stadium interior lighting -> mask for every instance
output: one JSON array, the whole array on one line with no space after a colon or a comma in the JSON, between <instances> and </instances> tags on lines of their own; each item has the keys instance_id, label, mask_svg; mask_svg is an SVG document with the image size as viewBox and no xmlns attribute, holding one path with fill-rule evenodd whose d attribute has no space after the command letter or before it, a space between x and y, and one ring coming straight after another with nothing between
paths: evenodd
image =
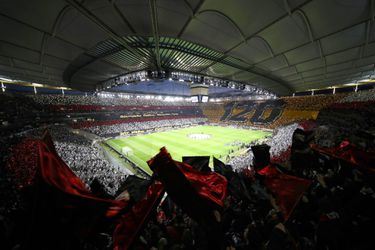
<instances>
[{"instance_id":1,"label":"stadium interior lighting","mask_svg":"<svg viewBox=\"0 0 375 250\"><path fill-rule=\"evenodd\" d=\"M101 83L97 88L98 90L103 89L110 89L108 88L124 85L128 85L132 83L136 84L138 82L150 81L154 79L158 81L165 79L172 81L180 82L186 84L199 84L225 88L236 89L240 90L244 92L249 92L248 95L256 94L268 96L275 96L274 94L268 91L262 89L253 84L241 82L231 81L218 78L191 73L175 71L168 73L165 71L151 71L153 72L142 70L144 71L140 71L122 75L115 78L113 78Z\"/></svg>"},{"instance_id":2,"label":"stadium interior lighting","mask_svg":"<svg viewBox=\"0 0 375 250\"><path fill-rule=\"evenodd\" d=\"M365 79L359 80L359 82L367 82L372 80L367 78Z\"/></svg>"},{"instance_id":3,"label":"stadium interior lighting","mask_svg":"<svg viewBox=\"0 0 375 250\"><path fill-rule=\"evenodd\" d=\"M4 77L0 77L0 81L12 82L15 81L9 78Z\"/></svg>"},{"instance_id":4,"label":"stadium interior lighting","mask_svg":"<svg viewBox=\"0 0 375 250\"><path fill-rule=\"evenodd\" d=\"M37 87L43 87L43 84L36 83L32 83L32 86Z\"/></svg>"}]
</instances>

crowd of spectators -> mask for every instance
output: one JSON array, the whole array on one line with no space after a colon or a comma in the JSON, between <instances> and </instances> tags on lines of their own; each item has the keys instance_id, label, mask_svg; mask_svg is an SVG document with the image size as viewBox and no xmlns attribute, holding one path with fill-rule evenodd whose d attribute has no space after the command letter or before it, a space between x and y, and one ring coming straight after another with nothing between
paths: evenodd
<instances>
[{"instance_id":1,"label":"crowd of spectators","mask_svg":"<svg viewBox=\"0 0 375 250\"><path fill-rule=\"evenodd\" d=\"M328 108L333 105L340 106L340 103L346 104L351 103L356 106L363 102L368 102L375 101L375 89L366 91L361 91L349 94L322 95L306 96L284 97L279 98L285 103L283 106L281 114L272 121L265 123L252 123L251 119L256 113L256 105L254 105L253 109L242 115L241 118L246 117L245 121L241 120L231 119L223 122L244 123L250 126L260 126L273 129L282 126L310 119L316 120L320 110ZM224 110L222 110L222 105L207 104L202 106L203 111L210 121L215 122L222 122L221 120L224 114ZM230 112L232 116L244 111L244 105L247 102L231 102L226 105L234 108ZM269 110L265 110L262 115L266 118L267 114ZM254 102L248 101L249 105Z\"/></svg>"},{"instance_id":2,"label":"crowd of spectators","mask_svg":"<svg viewBox=\"0 0 375 250\"><path fill-rule=\"evenodd\" d=\"M224 111L223 103L205 103L207 104L203 104L201 107L205 116L207 117L209 121L213 123L217 123L221 122L221 119L224 114L225 110Z\"/></svg>"},{"instance_id":3,"label":"crowd of spectators","mask_svg":"<svg viewBox=\"0 0 375 250\"><path fill-rule=\"evenodd\" d=\"M178 100L170 101L166 101L162 99L157 99L133 98L109 97L103 97L92 95L85 96L79 95L30 95L29 97L33 99L37 103L43 105L91 105L114 106L191 106L196 105L190 101Z\"/></svg>"},{"instance_id":4,"label":"crowd of spectators","mask_svg":"<svg viewBox=\"0 0 375 250\"><path fill-rule=\"evenodd\" d=\"M216 249L354 249L364 250L371 249L374 243L371 229L375 219L373 212L375 207L374 177L342 162L332 161L326 157L317 155L314 167L303 172L297 172L292 168L288 170L288 174L295 175L311 180L312 184L301 198L290 218L286 222L281 213L277 200L264 184L262 178L256 175L252 178L245 179L246 195L239 195L234 192L230 191L220 212L220 226L214 229L199 224L188 216L168 198L163 203L145 226L134 244L133 249L141 250L152 249L211 249L214 241ZM96 160L84 162L88 166L74 165L74 161L82 161L81 156L73 156L79 147L90 148L90 152L84 150L83 157L92 157L90 153L94 150L89 141L65 128L60 127L51 129L57 151L80 177L87 181L85 174L98 177L105 176L103 180L110 178L106 172L103 176L101 171L107 172L107 168L100 164L96 171L88 169L96 167ZM276 130L273 140L285 141L289 143L282 143L270 142L272 155L282 151L289 146L294 129L299 128L299 124L294 124ZM104 250L111 249L111 235L102 233L97 243L87 241L76 247L82 249L99 249ZM1 218L1 225L10 225L6 218ZM3 186L6 182L0 182Z\"/></svg>"},{"instance_id":5,"label":"crowd of spectators","mask_svg":"<svg viewBox=\"0 0 375 250\"><path fill-rule=\"evenodd\" d=\"M19 95L10 93L0 93L0 132L0 137L6 136L25 130L35 127L39 126L41 123L41 112L43 109L42 105L36 103L23 95Z\"/></svg>"},{"instance_id":6,"label":"crowd of spectators","mask_svg":"<svg viewBox=\"0 0 375 250\"><path fill-rule=\"evenodd\" d=\"M251 165L253 158L253 154L251 150L249 150L245 153L231 158L230 159L227 163L227 164L232 166L232 167L235 171L239 171L242 169L249 168L250 164Z\"/></svg>"},{"instance_id":7,"label":"crowd of spectators","mask_svg":"<svg viewBox=\"0 0 375 250\"><path fill-rule=\"evenodd\" d=\"M298 128L301 128L299 124L298 123L294 123L292 124L280 127L275 130L271 140L270 143L270 152L271 158L279 156L290 148L292 144L293 135L294 131Z\"/></svg>"},{"instance_id":8,"label":"crowd of spectators","mask_svg":"<svg viewBox=\"0 0 375 250\"><path fill-rule=\"evenodd\" d=\"M107 194L114 195L120 186L125 180L128 174L125 168L116 166L112 164L108 161L94 144L94 142L79 134L74 133L68 128L61 126L56 126L49 129L55 145L56 150L59 155L64 161L75 173L82 181L90 187L94 180L103 186Z\"/></svg>"},{"instance_id":9,"label":"crowd of spectators","mask_svg":"<svg viewBox=\"0 0 375 250\"><path fill-rule=\"evenodd\" d=\"M370 89L372 90L365 91L361 91L349 94L337 102L340 102L338 103L356 102L362 102L375 101L375 89Z\"/></svg>"},{"instance_id":10,"label":"crowd of spectators","mask_svg":"<svg viewBox=\"0 0 375 250\"><path fill-rule=\"evenodd\" d=\"M63 160L86 185L90 189L91 186L94 180L102 186L106 194L110 195L114 195L129 173L126 168L117 166L110 163L99 148L95 141L86 137L78 132L74 131L67 127L63 126L49 126L48 130L52 137L57 153ZM8 156L14 154L13 146L26 137L40 138L45 130L47 128L41 128L37 129L31 130L19 136L14 136L1 139L2 145L1 150L3 159L1 159L2 165L5 165L8 160ZM24 176L18 179L32 178L32 174L27 174L30 176ZM17 154L21 154L22 149L18 149ZM28 165L24 164L26 168L32 171L32 169L27 167ZM29 144L21 144L25 146Z\"/></svg>"},{"instance_id":11,"label":"crowd of spectators","mask_svg":"<svg viewBox=\"0 0 375 250\"><path fill-rule=\"evenodd\" d=\"M138 122L124 123L112 125L99 126L89 127L84 129L91 133L104 137L109 135L113 135L123 133L127 133L135 131L143 131L152 130L156 128L164 128L168 127L168 128L185 126L189 126L197 124L206 122L208 120L205 118L189 118L185 119L170 119L154 121Z\"/></svg>"},{"instance_id":12,"label":"crowd of spectators","mask_svg":"<svg viewBox=\"0 0 375 250\"><path fill-rule=\"evenodd\" d=\"M289 125L280 127L274 131L271 137L261 141L257 141L256 144L260 144L265 143L270 146L270 157L280 162L286 162L289 158L290 148L292 144L293 133L296 129L302 127L298 123L294 123ZM254 156L250 148L254 143L247 145L248 149L246 153L236 156L230 159L227 164L231 165L234 170L239 171L248 168L252 165Z\"/></svg>"},{"instance_id":13,"label":"crowd of spectators","mask_svg":"<svg viewBox=\"0 0 375 250\"><path fill-rule=\"evenodd\" d=\"M286 97L280 98L286 102L286 109L297 110L301 110L305 111L312 110L316 111L328 106L336 102L345 96L346 95L340 94L336 94L338 95L321 95L293 97Z\"/></svg>"},{"instance_id":14,"label":"crowd of spectators","mask_svg":"<svg viewBox=\"0 0 375 250\"><path fill-rule=\"evenodd\" d=\"M297 172L293 167L287 169L289 174L312 180L312 184L302 198L288 222L283 219L275 198L262 183L262 178L256 177L245 184L249 195L245 197L229 194L220 215L221 224L217 231L216 239L221 249L370 249L375 244L370 229L375 221L373 212L375 208L374 176L341 162L309 153L309 157L316 157L308 164L314 167ZM93 142L80 134L76 134L68 128L61 126L54 126L50 130L58 153L71 169L90 187L95 180L100 183L108 194L114 195L128 174L123 170L108 163ZM151 220L145 227L133 249L210 249L212 241L207 230L189 217L173 204L168 207L162 206L158 208L157 216L151 216ZM183 121L177 119L137 124L125 124L87 128L88 131L100 135L121 132L196 124L197 120ZM277 157L289 151L292 144L293 132L302 126L296 123L277 128L269 141L271 157ZM16 190L16 184L2 174L0 169L0 190L7 190L3 197L6 201L0 208L0 226L10 223L2 216L9 210L17 209L21 202ZM347 130L342 130L326 125L314 130L315 141L319 146L330 147L337 146L341 139L350 136ZM229 163L237 173L252 166L253 153L249 149L247 154L230 159ZM97 246L91 249L110 249L110 245L101 248ZM35 135L41 135L39 130ZM299 162L302 167L305 162ZM284 162L290 157L285 157Z\"/></svg>"},{"instance_id":15,"label":"crowd of spectators","mask_svg":"<svg viewBox=\"0 0 375 250\"><path fill-rule=\"evenodd\" d=\"M218 249L352 249L371 249L374 244L374 240L371 229L375 219L373 212L375 208L374 175L360 171L349 164L329 159L325 156L313 154L313 168L308 168L304 161L299 164L305 167L303 173L293 168L286 170L288 174L301 177L312 181L310 186L301 198L290 218L286 221L281 217L279 203L263 184L263 180L256 175L251 181L246 180L244 184L249 195L239 197L230 191L221 214L221 224L219 229L215 230L214 240ZM210 249L212 240L203 227L192 220L179 209L171 209L163 206L158 209L158 215L152 218L142 233L140 238L135 249ZM294 133L293 128L297 128L299 124L292 126L288 126L284 131L290 134ZM277 139L283 139L282 129ZM283 187L287 193L288 187Z\"/></svg>"}]
</instances>

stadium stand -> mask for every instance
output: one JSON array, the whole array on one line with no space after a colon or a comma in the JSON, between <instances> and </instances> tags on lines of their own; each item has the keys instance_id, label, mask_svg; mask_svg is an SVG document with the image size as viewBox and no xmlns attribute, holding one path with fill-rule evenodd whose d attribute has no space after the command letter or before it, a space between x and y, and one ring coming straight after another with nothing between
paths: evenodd
<instances>
[{"instance_id":1,"label":"stadium stand","mask_svg":"<svg viewBox=\"0 0 375 250\"><path fill-rule=\"evenodd\" d=\"M218 116L222 114L222 112L218 112L214 115L212 120L215 121L220 120L221 122L225 122L242 124L250 126L257 126L255 125L264 126L267 124L272 123L280 114L282 110L283 105L283 101L277 100L268 100L266 101L251 101L229 102L225 103L224 108L224 113L219 119ZM204 113L207 106L203 106Z\"/></svg>"},{"instance_id":2,"label":"stadium stand","mask_svg":"<svg viewBox=\"0 0 375 250\"><path fill-rule=\"evenodd\" d=\"M207 118L209 122L214 123L219 123L221 118L224 116L225 111L222 103L205 103L207 104L202 104L201 106L203 113Z\"/></svg>"},{"instance_id":3,"label":"stadium stand","mask_svg":"<svg viewBox=\"0 0 375 250\"><path fill-rule=\"evenodd\" d=\"M0 7L0 250L7 250L339 250L374 250L375 199L375 0L370 0L281 0L243 1L207 0L111 0L104 1L65 0L2 0Z\"/></svg>"},{"instance_id":4,"label":"stadium stand","mask_svg":"<svg viewBox=\"0 0 375 250\"><path fill-rule=\"evenodd\" d=\"M134 98L130 99L126 98L113 98L96 96L74 95L50 95L27 95L31 98L37 103L45 105L88 105L111 106L150 106L148 105L157 106L184 106L182 105L190 106L194 105L193 103L184 101L179 101L167 102L162 100L154 99L146 99Z\"/></svg>"},{"instance_id":5,"label":"stadium stand","mask_svg":"<svg viewBox=\"0 0 375 250\"><path fill-rule=\"evenodd\" d=\"M339 94L335 95L304 96L300 97L283 97L277 100L259 101L252 101L230 102L226 103L224 107L224 114L217 109L216 112L211 112L210 120L215 121L227 122L231 123L244 124L248 126L258 126L270 128L276 128L280 126L289 124L305 120L316 120L320 110L338 102L338 101L346 96L346 94ZM208 106L202 106L204 113L211 111L206 111ZM371 92L367 95L371 96Z\"/></svg>"},{"instance_id":6,"label":"stadium stand","mask_svg":"<svg viewBox=\"0 0 375 250\"><path fill-rule=\"evenodd\" d=\"M275 234L280 234L277 227L287 227L289 232L281 233L286 237L293 237L294 241L282 241L292 248L296 239L300 245L318 247L329 245L363 244L368 245L370 239L362 228L375 218L367 212L373 207L366 201L368 209L350 205L340 208L337 204L350 200L352 205L359 200L373 199L372 174L364 178L364 173L372 172L370 153L375 143L374 137L370 135L374 124L373 90L366 92L349 95L291 97L263 102L253 101L230 102L223 105L216 104L190 105L183 103L169 105L145 101L127 106L123 101L106 99L106 104L100 104L98 99L76 96L69 98L55 96L50 102L45 95L4 94L0 95L6 105L2 106L1 118L4 126L9 128L14 123L23 125L12 131L22 132L15 136L2 138L3 164L9 164L2 171L2 190L8 189L4 197L10 197L3 205L2 211L9 215L24 208L24 191L26 187L35 185L35 179L38 174L38 153L35 142L29 139L14 147L25 137L37 138L41 136L44 127L48 127L58 154L87 188L97 196L110 198L118 195L130 172L112 163L101 151L96 141L103 137L116 136L122 133L142 133L198 124L211 123L242 127L255 126L266 128L275 128L271 137L241 146L242 154L230 156L227 163L233 173L229 177L227 172L222 172L230 182L229 195L224 201L222 216L225 230L222 240L215 243L224 246L251 246L258 249L274 242ZM157 216L151 219L142 234L150 246L164 244L170 246L181 244L204 248L213 244L212 235L197 228L200 218L182 203L177 202L184 210L178 210L165 204L176 202L172 195L158 210ZM297 205L289 205L298 202L297 194L281 198L277 190L272 190L269 177L277 173L284 175L281 179L295 178L282 186L291 185L291 190L304 190L301 202ZM261 171L253 168L254 157L249 147L264 143L270 144L271 165ZM357 146L355 156L338 155L340 161L328 160L324 150L337 147L345 139ZM353 236L349 242L340 240L339 235L329 239L324 237L327 223L332 226L343 222L345 228L333 226L336 233ZM184 229L183 234L204 234L204 237L191 236L187 238L177 236L168 230L177 231L182 224ZM99 240L103 245L116 241L117 233L111 238L109 232ZM356 167L357 161L351 162L359 153L369 164ZM244 212L257 221L232 214L236 210ZM91 241L84 240L76 246L93 248ZM347 183L355 182L358 193L353 193ZM269 230L254 241L254 232ZM353 220L357 223L359 232L349 228ZM314 205L325 207L314 213L310 210ZM319 226L314 230L307 230L312 222ZM136 240L133 244L140 247L145 244ZM308 146L312 141L319 152ZM242 208L239 203L253 205ZM83 209L82 205L75 205L78 210ZM353 216L353 211L364 218ZM71 243L75 237L67 237ZM303 132L295 135L297 129ZM310 159L305 164L302 159ZM52 125L57 122L64 125ZM225 226L229 223L236 226ZM164 225L169 229L164 231Z\"/></svg>"}]
</instances>

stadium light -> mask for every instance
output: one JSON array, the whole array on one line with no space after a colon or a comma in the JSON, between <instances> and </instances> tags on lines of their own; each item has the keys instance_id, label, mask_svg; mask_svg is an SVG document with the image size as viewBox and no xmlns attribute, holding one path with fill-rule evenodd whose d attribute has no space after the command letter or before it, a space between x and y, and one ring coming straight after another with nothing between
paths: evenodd
<instances>
[{"instance_id":1,"label":"stadium light","mask_svg":"<svg viewBox=\"0 0 375 250\"><path fill-rule=\"evenodd\" d=\"M10 82L12 82L15 81L9 78L4 77L0 77L0 80L3 81Z\"/></svg>"},{"instance_id":2,"label":"stadium light","mask_svg":"<svg viewBox=\"0 0 375 250\"><path fill-rule=\"evenodd\" d=\"M365 79L359 80L359 82L367 82L372 80L367 78Z\"/></svg>"}]
</instances>

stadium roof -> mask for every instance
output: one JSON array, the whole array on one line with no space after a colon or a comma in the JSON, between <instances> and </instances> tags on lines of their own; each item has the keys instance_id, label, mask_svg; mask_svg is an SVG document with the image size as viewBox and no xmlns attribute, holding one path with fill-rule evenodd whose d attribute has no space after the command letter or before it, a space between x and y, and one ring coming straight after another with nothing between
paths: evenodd
<instances>
[{"instance_id":1,"label":"stadium roof","mask_svg":"<svg viewBox=\"0 0 375 250\"><path fill-rule=\"evenodd\" d=\"M279 95L287 95L297 91L325 87L370 78L374 72L375 55L374 0L238 0L234 1L224 0L50 0L1 0L0 5L0 75L36 82L60 85L65 84L73 88L84 90L96 89L97 84L126 73L142 70L167 70L184 71L252 84L270 90Z\"/></svg>"}]
</instances>

